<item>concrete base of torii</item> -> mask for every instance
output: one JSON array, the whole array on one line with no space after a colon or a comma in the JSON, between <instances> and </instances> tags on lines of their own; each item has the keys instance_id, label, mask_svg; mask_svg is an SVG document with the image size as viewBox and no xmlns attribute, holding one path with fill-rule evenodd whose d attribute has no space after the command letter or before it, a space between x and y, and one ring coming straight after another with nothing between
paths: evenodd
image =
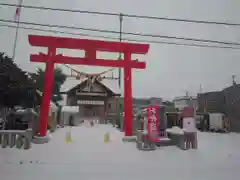
<instances>
[{"instance_id":1,"label":"concrete base of torii","mask_svg":"<svg viewBox=\"0 0 240 180\"><path fill-rule=\"evenodd\" d=\"M126 136L122 138L122 141L125 142L136 142L136 136Z\"/></svg>"},{"instance_id":2,"label":"concrete base of torii","mask_svg":"<svg viewBox=\"0 0 240 180\"><path fill-rule=\"evenodd\" d=\"M33 143L38 144L44 144L49 142L51 138L49 137L51 136L47 135L45 136L34 136L34 138L32 140Z\"/></svg>"}]
</instances>

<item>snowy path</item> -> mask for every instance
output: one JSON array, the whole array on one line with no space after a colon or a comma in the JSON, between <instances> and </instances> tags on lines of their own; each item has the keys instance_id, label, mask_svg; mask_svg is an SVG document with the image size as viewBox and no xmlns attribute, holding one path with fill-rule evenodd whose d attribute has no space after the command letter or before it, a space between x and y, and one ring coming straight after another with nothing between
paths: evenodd
<instances>
[{"instance_id":1,"label":"snowy path","mask_svg":"<svg viewBox=\"0 0 240 180\"><path fill-rule=\"evenodd\" d=\"M65 128L57 130L54 134L50 143L43 145L34 145L32 149L27 151L12 149L0 149L0 175L1 179L8 180L22 179L27 180L71 180L75 179L90 180L145 180L148 178L170 180L237 180L240 176L240 134L218 134L200 133L199 138L199 150L182 151L175 147L163 147L156 151L150 152L143 152L137 150L134 143L123 143L121 140L122 134L112 127L108 125L98 125L92 128L84 126L71 128L71 131L73 142L69 143L64 143L65 134L70 128ZM105 132L110 132L112 141L108 143L103 143L103 137Z\"/></svg>"}]
</instances>

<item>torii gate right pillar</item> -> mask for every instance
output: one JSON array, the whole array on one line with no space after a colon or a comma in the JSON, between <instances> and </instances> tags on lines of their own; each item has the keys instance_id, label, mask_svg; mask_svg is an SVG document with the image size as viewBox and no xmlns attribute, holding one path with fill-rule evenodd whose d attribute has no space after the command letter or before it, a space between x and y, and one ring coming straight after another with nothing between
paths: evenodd
<instances>
[{"instance_id":1,"label":"torii gate right pillar","mask_svg":"<svg viewBox=\"0 0 240 180\"><path fill-rule=\"evenodd\" d=\"M132 75L131 66L125 66L124 71L124 113L125 111L124 118L124 128L125 136L127 137L131 137L132 135L132 120L133 116L132 111ZM125 53L124 56L124 60L125 62L130 64L131 60L131 53Z\"/></svg>"}]
</instances>

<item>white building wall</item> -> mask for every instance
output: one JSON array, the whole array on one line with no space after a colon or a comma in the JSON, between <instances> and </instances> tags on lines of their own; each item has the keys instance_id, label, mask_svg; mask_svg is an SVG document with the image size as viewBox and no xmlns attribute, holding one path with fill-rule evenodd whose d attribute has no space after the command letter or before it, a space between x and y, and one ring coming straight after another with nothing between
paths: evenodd
<instances>
[{"instance_id":1,"label":"white building wall","mask_svg":"<svg viewBox=\"0 0 240 180\"><path fill-rule=\"evenodd\" d=\"M180 98L175 98L174 103L175 108L178 108L179 110L183 110L184 106L185 107L191 106L194 107L197 111L198 107L197 99L189 97L178 97Z\"/></svg>"}]
</instances>

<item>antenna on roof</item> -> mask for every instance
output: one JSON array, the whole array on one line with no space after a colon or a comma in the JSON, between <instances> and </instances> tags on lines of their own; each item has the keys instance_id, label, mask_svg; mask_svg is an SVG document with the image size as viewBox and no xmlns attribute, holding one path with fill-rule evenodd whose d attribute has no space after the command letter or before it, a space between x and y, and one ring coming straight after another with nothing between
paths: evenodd
<instances>
[{"instance_id":1,"label":"antenna on roof","mask_svg":"<svg viewBox=\"0 0 240 180\"><path fill-rule=\"evenodd\" d=\"M232 81L233 85L236 85L236 79L235 81L236 75L232 75Z\"/></svg>"},{"instance_id":2,"label":"antenna on roof","mask_svg":"<svg viewBox=\"0 0 240 180\"><path fill-rule=\"evenodd\" d=\"M200 83L200 86L199 93L202 94L202 85Z\"/></svg>"}]
</instances>

